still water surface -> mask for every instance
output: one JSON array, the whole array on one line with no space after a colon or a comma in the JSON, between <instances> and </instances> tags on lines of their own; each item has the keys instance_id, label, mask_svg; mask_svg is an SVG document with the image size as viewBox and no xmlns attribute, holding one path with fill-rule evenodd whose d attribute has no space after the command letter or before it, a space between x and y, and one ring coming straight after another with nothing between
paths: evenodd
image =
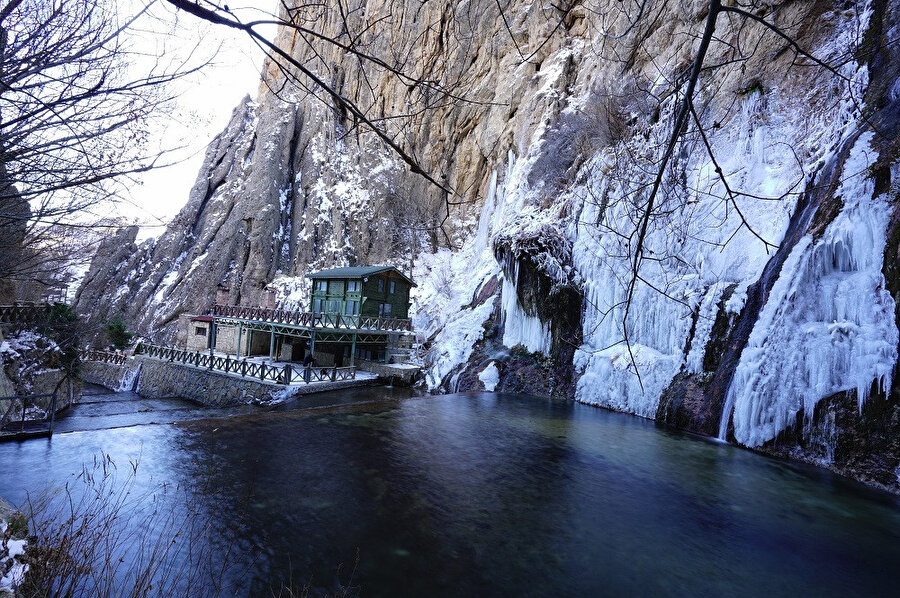
<instances>
[{"instance_id":1,"label":"still water surface","mask_svg":"<svg viewBox=\"0 0 900 598\"><path fill-rule=\"evenodd\" d=\"M314 594L350 582L358 596L605 596L633 595L788 596L897 596L900 579L900 507L895 498L869 491L818 470L776 461L733 447L659 429L651 422L586 406L515 395L467 394L403 399L403 391L360 389L317 399L318 409L304 411L302 403L267 413L215 413L230 418L196 419L207 413L180 403L178 415L131 409L131 418L94 411L91 430L56 434L52 439L0 445L0 495L17 503L50 484L68 481L101 450L117 463L140 460L136 491L150 491L162 484L184 490L159 500L174 512L189 506L211 518L215 549L229 552L228 579L241 595L265 595L287 579L310 581ZM364 405L321 406L370 400Z\"/></svg>"}]
</instances>

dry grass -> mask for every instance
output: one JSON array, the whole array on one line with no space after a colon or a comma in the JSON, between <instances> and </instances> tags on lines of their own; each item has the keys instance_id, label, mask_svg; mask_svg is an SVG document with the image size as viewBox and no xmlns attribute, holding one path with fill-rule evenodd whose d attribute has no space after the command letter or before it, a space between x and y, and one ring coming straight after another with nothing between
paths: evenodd
<instances>
[{"instance_id":1,"label":"dry grass","mask_svg":"<svg viewBox=\"0 0 900 598\"><path fill-rule=\"evenodd\" d=\"M30 515L31 534L26 554L28 571L17 595L27 598L90 596L100 598L175 596L218 596L223 594L223 582L231 562L229 555L215 555L209 542L210 518L190 509L175 514L171 494L179 490L163 486L149 492L138 492L134 483L139 464L130 461L124 475L108 455L100 455L72 481L28 501L26 510Z\"/></svg>"},{"instance_id":2,"label":"dry grass","mask_svg":"<svg viewBox=\"0 0 900 598\"><path fill-rule=\"evenodd\" d=\"M195 503L182 489L162 484L150 490L139 490L136 481L139 465L133 461L120 468L108 455L100 454L71 481L29 499L23 509L28 515L30 532L25 557L28 569L23 582L16 590L19 598L126 598L179 597L202 598L248 594L253 563L237 562L231 547L235 542L214 533L212 517L190 506ZM288 581L269 589L272 598L297 598L322 594L305 581L295 582L290 574ZM325 595L343 598L358 595L358 589L352 585L359 554L347 581Z\"/></svg>"}]
</instances>

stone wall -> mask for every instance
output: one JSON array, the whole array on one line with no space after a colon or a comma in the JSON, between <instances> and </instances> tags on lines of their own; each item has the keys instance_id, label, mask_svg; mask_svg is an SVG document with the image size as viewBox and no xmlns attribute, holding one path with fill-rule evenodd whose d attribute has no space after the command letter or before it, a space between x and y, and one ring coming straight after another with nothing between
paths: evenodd
<instances>
[{"instance_id":1,"label":"stone wall","mask_svg":"<svg viewBox=\"0 0 900 598\"><path fill-rule=\"evenodd\" d=\"M234 326L221 326L217 325L215 333L215 349L220 352L233 355L237 352L238 328ZM249 347L249 335L246 330L241 333L241 355L247 355Z\"/></svg>"},{"instance_id":2,"label":"stone wall","mask_svg":"<svg viewBox=\"0 0 900 598\"><path fill-rule=\"evenodd\" d=\"M134 361L141 369L136 392L143 397L154 398L166 398L177 397L195 401L208 406L217 407L269 402L286 399L292 396L372 384L373 380L351 380L287 387L240 376L157 359L138 355Z\"/></svg>"},{"instance_id":3,"label":"stone wall","mask_svg":"<svg viewBox=\"0 0 900 598\"><path fill-rule=\"evenodd\" d=\"M422 372L421 368L403 364L386 364L379 362L361 360L357 360L356 366L358 370L376 374L380 380L388 381L395 384L399 384L412 385L422 377Z\"/></svg>"},{"instance_id":4,"label":"stone wall","mask_svg":"<svg viewBox=\"0 0 900 598\"><path fill-rule=\"evenodd\" d=\"M200 316L191 314L183 314L179 317L177 330L174 343L175 347L185 347L191 351L207 351L209 348L209 336L211 333L212 322L195 319ZM197 333L198 330L202 330L202 334Z\"/></svg>"},{"instance_id":5,"label":"stone wall","mask_svg":"<svg viewBox=\"0 0 900 598\"><path fill-rule=\"evenodd\" d=\"M83 382L100 385L115 391L129 390L131 385L127 385L126 375L130 377L134 376L137 372L137 366L131 362L121 365L100 362L86 361L82 361L80 371L80 377ZM126 384L129 388L125 388Z\"/></svg>"},{"instance_id":6,"label":"stone wall","mask_svg":"<svg viewBox=\"0 0 900 598\"><path fill-rule=\"evenodd\" d=\"M283 387L274 384L251 380L223 373L138 355L134 360L141 368L137 389L139 395L150 398L184 398L214 407L220 407L270 401Z\"/></svg>"},{"instance_id":7,"label":"stone wall","mask_svg":"<svg viewBox=\"0 0 900 598\"><path fill-rule=\"evenodd\" d=\"M57 412L77 403L80 399L82 386L79 380L66 380L66 375L65 370L59 369L46 370L35 375L32 384L32 388L31 392L34 394L48 394L57 393Z\"/></svg>"}]
</instances>

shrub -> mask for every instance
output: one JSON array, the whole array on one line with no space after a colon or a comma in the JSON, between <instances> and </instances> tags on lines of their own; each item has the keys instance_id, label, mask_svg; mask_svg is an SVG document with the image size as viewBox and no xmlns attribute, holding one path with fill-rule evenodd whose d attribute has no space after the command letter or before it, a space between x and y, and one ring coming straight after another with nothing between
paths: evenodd
<instances>
[{"instance_id":1,"label":"shrub","mask_svg":"<svg viewBox=\"0 0 900 598\"><path fill-rule=\"evenodd\" d=\"M135 334L127 330L127 324L120 318L116 317L108 322L105 329L107 337L110 343L114 348L119 350L127 348L130 344Z\"/></svg>"}]
</instances>

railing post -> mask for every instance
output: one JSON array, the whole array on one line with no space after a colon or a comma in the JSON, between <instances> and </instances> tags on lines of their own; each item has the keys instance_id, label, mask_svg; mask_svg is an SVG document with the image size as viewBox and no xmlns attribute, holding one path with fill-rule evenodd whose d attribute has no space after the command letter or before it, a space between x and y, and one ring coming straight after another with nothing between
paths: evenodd
<instances>
[{"instance_id":1,"label":"railing post","mask_svg":"<svg viewBox=\"0 0 900 598\"><path fill-rule=\"evenodd\" d=\"M284 385L288 385L291 383L292 367L292 363L286 363L284 367L283 376Z\"/></svg>"},{"instance_id":2,"label":"railing post","mask_svg":"<svg viewBox=\"0 0 900 598\"><path fill-rule=\"evenodd\" d=\"M55 420L55 415L57 399L57 394L53 393L51 400L50 411L50 420L49 431L52 436ZM69 389L70 393L72 392L71 385L71 378L69 381ZM70 405L71 403L71 395L70 397Z\"/></svg>"},{"instance_id":3,"label":"railing post","mask_svg":"<svg viewBox=\"0 0 900 598\"><path fill-rule=\"evenodd\" d=\"M333 382L336 380L337 368L338 367L334 366L331 373L331 381Z\"/></svg>"}]
</instances>

